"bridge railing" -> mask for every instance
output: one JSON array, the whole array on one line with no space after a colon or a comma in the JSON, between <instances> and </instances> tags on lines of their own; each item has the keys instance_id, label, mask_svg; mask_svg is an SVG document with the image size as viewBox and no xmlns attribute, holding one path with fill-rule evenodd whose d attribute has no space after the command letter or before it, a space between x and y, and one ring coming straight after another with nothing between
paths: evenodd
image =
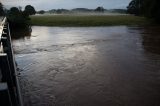
<instances>
[{"instance_id":1,"label":"bridge railing","mask_svg":"<svg viewBox=\"0 0 160 106\"><path fill-rule=\"evenodd\" d=\"M6 18L3 18L3 20L0 24L1 24L0 27L0 73L2 77L0 83L0 99L4 100L5 101L0 101L0 106L23 106L22 98L21 95L21 91L20 87L19 82L15 60L14 56L13 51L11 40L10 32L9 23L8 23ZM5 92L6 94L3 93ZM7 101L9 102L6 102Z\"/></svg>"}]
</instances>

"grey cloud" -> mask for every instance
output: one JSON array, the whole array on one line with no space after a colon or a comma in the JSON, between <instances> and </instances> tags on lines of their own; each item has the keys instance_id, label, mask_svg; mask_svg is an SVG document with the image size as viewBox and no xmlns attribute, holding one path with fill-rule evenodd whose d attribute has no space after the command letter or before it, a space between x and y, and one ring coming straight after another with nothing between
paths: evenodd
<instances>
[{"instance_id":1,"label":"grey cloud","mask_svg":"<svg viewBox=\"0 0 160 106\"><path fill-rule=\"evenodd\" d=\"M89 8L96 8L98 6L103 6L105 8L117 8L126 7L131 0L1 0L1 1L4 5L13 6L20 6L24 7L24 6L29 4L33 5L36 9L41 10L39 9L44 9L46 10L56 8L66 8L68 9L80 7Z\"/></svg>"}]
</instances>

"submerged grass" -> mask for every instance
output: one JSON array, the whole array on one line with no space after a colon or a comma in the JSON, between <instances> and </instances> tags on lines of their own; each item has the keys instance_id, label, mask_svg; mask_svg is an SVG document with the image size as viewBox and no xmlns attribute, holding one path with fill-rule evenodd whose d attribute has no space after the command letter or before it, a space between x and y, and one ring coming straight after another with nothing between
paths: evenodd
<instances>
[{"instance_id":1,"label":"submerged grass","mask_svg":"<svg viewBox=\"0 0 160 106\"><path fill-rule=\"evenodd\" d=\"M41 26L105 26L122 25L148 25L150 21L143 17L134 16L130 15L117 15L113 16L103 15L85 15L87 16L81 15L44 15L40 16L31 16L31 23L32 25Z\"/></svg>"}]
</instances>

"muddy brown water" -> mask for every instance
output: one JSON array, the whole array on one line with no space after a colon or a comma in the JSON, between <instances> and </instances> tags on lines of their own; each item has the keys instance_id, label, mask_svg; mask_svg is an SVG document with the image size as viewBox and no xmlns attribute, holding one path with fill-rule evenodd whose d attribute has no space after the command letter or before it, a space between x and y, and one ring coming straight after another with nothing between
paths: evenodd
<instances>
[{"instance_id":1,"label":"muddy brown water","mask_svg":"<svg viewBox=\"0 0 160 106\"><path fill-rule=\"evenodd\" d=\"M160 31L160 27L131 27L125 26L103 27L44 27L32 26L32 33L27 36L20 37L13 40L13 45L16 56L16 60L19 68L21 85L25 106L160 106Z\"/></svg>"}]
</instances>

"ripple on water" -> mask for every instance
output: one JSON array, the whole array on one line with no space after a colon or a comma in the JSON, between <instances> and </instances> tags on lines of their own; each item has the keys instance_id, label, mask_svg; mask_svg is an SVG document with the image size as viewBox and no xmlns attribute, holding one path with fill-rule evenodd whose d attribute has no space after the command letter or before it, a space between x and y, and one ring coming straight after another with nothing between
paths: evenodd
<instances>
[{"instance_id":1,"label":"ripple on water","mask_svg":"<svg viewBox=\"0 0 160 106\"><path fill-rule=\"evenodd\" d=\"M117 26L115 27L92 27L78 28L69 27L71 28L55 27L32 27L32 35L36 35L36 37L30 37L30 39L18 40L13 41L14 48L16 55L16 60L21 71L21 77L20 77L24 100L26 106L86 106L135 106L160 106L160 82L160 55L147 47L159 47L157 40L155 44L150 42L155 42L155 39L149 39L154 35L158 36L159 30L156 28L136 27Z\"/></svg>"}]
</instances>

